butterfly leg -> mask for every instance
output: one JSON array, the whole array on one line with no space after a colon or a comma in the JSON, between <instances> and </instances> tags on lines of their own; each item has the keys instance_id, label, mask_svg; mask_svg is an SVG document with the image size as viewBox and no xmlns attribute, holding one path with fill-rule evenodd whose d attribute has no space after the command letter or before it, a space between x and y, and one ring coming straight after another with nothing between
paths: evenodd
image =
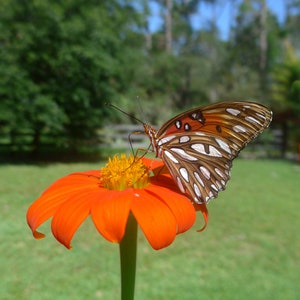
<instances>
[{"instance_id":1,"label":"butterfly leg","mask_svg":"<svg viewBox=\"0 0 300 300\"><path fill-rule=\"evenodd\" d=\"M135 150L133 148L133 144L134 140L133 136L141 134L145 135L143 131L135 131L130 133L129 132L128 138L132 154L135 156L133 157L139 157L138 154L139 152L143 152L143 153L140 157L140 158L144 157L147 153L152 152L154 152L151 149L151 145L148 146L148 148L139 148Z\"/></svg>"}]
</instances>

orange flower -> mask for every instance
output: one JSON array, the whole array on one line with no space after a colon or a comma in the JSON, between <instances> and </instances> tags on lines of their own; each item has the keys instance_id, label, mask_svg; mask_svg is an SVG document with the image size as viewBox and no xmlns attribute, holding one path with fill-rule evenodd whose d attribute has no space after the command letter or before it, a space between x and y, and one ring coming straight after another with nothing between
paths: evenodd
<instances>
[{"instance_id":1,"label":"orange flower","mask_svg":"<svg viewBox=\"0 0 300 300\"><path fill-rule=\"evenodd\" d=\"M195 220L195 211L200 207L194 207L188 198L180 192L176 185L168 174L160 174L156 171L162 168L164 163L143 158L138 160L131 156L127 158L124 154L120 158L116 156L109 160L108 164L100 170L93 170L71 174L56 181L29 207L27 214L27 221L35 238L40 239L45 235L35 230L44 222L52 216L51 228L55 238L69 249L72 238L78 228L90 214L99 233L110 242L120 243L124 235L128 217L132 213L152 247L158 250L171 244L177 234L184 232L192 226ZM208 215L205 206L203 212L205 219Z\"/></svg>"}]
</instances>

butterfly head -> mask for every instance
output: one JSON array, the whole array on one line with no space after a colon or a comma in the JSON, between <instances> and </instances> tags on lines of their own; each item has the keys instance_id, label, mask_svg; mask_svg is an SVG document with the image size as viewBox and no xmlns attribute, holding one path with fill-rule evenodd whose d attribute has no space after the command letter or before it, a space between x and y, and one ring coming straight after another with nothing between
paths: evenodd
<instances>
[{"instance_id":1,"label":"butterfly head","mask_svg":"<svg viewBox=\"0 0 300 300\"><path fill-rule=\"evenodd\" d=\"M157 130L152 126L146 123L143 123L145 134L149 137L151 144L152 148L156 155L156 157L161 157L160 148L158 147L156 133L157 135Z\"/></svg>"}]
</instances>

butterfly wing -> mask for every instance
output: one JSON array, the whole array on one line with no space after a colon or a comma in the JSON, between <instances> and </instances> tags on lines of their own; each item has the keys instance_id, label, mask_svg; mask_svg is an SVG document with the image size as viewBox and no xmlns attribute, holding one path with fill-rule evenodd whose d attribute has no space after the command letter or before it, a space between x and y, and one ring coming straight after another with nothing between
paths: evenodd
<instances>
[{"instance_id":1,"label":"butterfly wing","mask_svg":"<svg viewBox=\"0 0 300 300\"><path fill-rule=\"evenodd\" d=\"M235 150L230 147L226 141L218 136L204 133L200 135L194 133L187 135L180 133L163 145L162 159L182 192L190 195L192 200L199 204L208 202L211 198L215 198L220 190L224 190L227 182L230 178L230 170L232 165L233 153Z\"/></svg>"},{"instance_id":2,"label":"butterfly wing","mask_svg":"<svg viewBox=\"0 0 300 300\"><path fill-rule=\"evenodd\" d=\"M230 177L230 169L232 165L232 161L245 146L250 141L263 131L269 124L272 118L272 112L267 108L259 104L250 102L224 102L188 111L173 118L162 126L160 130L156 133L156 139L155 143L159 150L157 152L164 161L175 181L176 181L182 192L189 194L196 203L207 203L211 198L215 198L220 190L224 189Z\"/></svg>"},{"instance_id":3,"label":"butterfly wing","mask_svg":"<svg viewBox=\"0 0 300 300\"><path fill-rule=\"evenodd\" d=\"M237 145L236 150L240 150L251 140L263 131L270 123L272 119L272 112L267 108L261 104L250 102L223 102L215 104L193 109L176 116L164 124L157 133L156 137L161 138L182 132L204 132L210 134L214 134L229 139L233 143Z\"/></svg>"}]
</instances>

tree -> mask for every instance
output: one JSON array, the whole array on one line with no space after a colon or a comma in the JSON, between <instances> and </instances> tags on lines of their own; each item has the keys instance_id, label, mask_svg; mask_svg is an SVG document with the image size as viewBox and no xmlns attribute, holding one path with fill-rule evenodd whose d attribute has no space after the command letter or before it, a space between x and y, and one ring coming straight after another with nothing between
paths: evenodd
<instances>
[{"instance_id":1,"label":"tree","mask_svg":"<svg viewBox=\"0 0 300 300\"><path fill-rule=\"evenodd\" d=\"M220 67L221 80L223 89L222 93L231 99L239 98L254 99L259 99L265 102L269 102L270 76L270 72L274 65L280 54L281 33L277 19L268 9L264 0L243 0L240 5L236 16L236 20L234 26L231 30L231 38L227 44L227 50L223 58L223 62Z\"/></svg>"},{"instance_id":2,"label":"tree","mask_svg":"<svg viewBox=\"0 0 300 300\"><path fill-rule=\"evenodd\" d=\"M272 92L274 103L273 105L279 110L283 110L290 109L300 118L300 59L296 54L295 50L290 43L286 41L286 51L284 60L280 63L277 66L274 70L273 73L274 82L272 86Z\"/></svg>"},{"instance_id":3,"label":"tree","mask_svg":"<svg viewBox=\"0 0 300 300\"><path fill-rule=\"evenodd\" d=\"M105 101L116 98L128 90L136 68L142 58L144 37L139 30L142 23L140 15L132 4L126 1L81 1L73 0L65 2L57 1L27 1L5 0L0 14L1 26L0 40L1 46L0 69L0 97L6 112L5 126L9 127L10 132L16 132L27 129L33 133L32 143L38 148L43 134L48 133L55 134L60 133L68 136L68 146L74 149L80 148L84 140L93 137L98 129L102 124L106 113L103 105ZM13 113L15 121L7 119Z\"/></svg>"},{"instance_id":4,"label":"tree","mask_svg":"<svg viewBox=\"0 0 300 300\"><path fill-rule=\"evenodd\" d=\"M286 12L286 17L284 27L285 32L289 39L289 41L293 46L296 50L300 48L299 33L300 12L300 1L298 0L285 0Z\"/></svg>"}]
</instances>

